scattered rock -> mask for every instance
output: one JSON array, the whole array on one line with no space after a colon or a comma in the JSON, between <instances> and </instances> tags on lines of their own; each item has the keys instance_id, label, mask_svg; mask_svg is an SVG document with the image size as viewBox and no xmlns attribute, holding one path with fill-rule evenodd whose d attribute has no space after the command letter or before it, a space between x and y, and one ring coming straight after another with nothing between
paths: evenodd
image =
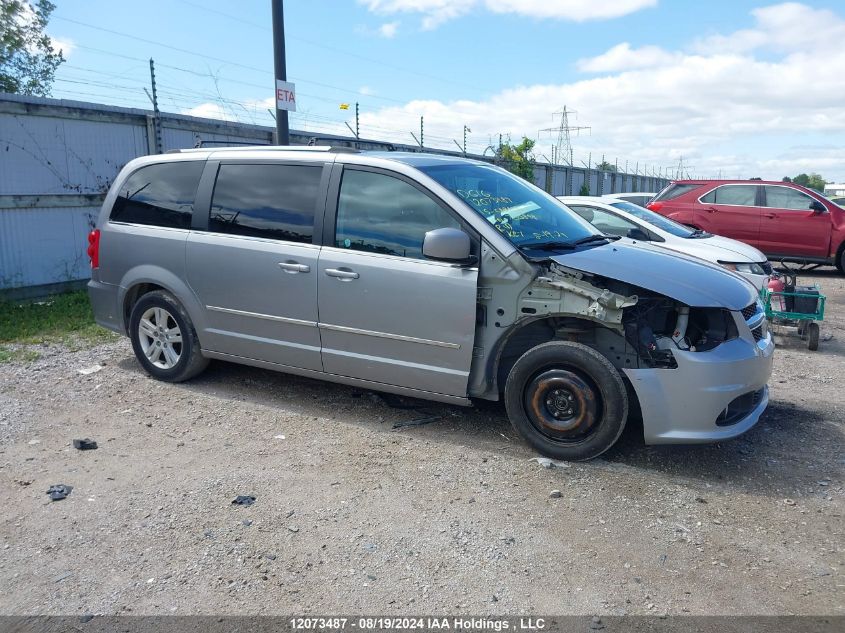
<instances>
[{"instance_id":1,"label":"scattered rock","mask_svg":"<svg viewBox=\"0 0 845 633\"><path fill-rule=\"evenodd\" d=\"M794 506L797 504L796 503L793 499L789 498L785 498L783 501L784 504L790 506Z\"/></svg>"},{"instance_id":2,"label":"scattered rock","mask_svg":"<svg viewBox=\"0 0 845 633\"><path fill-rule=\"evenodd\" d=\"M555 467L562 468L571 468L571 464L564 461L554 460L544 457L537 457L529 459L529 461L535 461L544 468L551 468Z\"/></svg>"},{"instance_id":3,"label":"scattered rock","mask_svg":"<svg viewBox=\"0 0 845 633\"><path fill-rule=\"evenodd\" d=\"M238 495L231 503L234 505L249 506L253 504L256 500L256 496L244 495Z\"/></svg>"},{"instance_id":4,"label":"scattered rock","mask_svg":"<svg viewBox=\"0 0 845 633\"><path fill-rule=\"evenodd\" d=\"M549 497L552 498L561 498L562 494L560 490L556 489L550 492Z\"/></svg>"},{"instance_id":5,"label":"scattered rock","mask_svg":"<svg viewBox=\"0 0 845 633\"><path fill-rule=\"evenodd\" d=\"M56 501L65 499L71 492L73 488L72 486L63 484L57 484L51 486L46 493L52 501Z\"/></svg>"},{"instance_id":6,"label":"scattered rock","mask_svg":"<svg viewBox=\"0 0 845 633\"><path fill-rule=\"evenodd\" d=\"M292 525L288 525L287 528L290 532L296 533L299 531L299 527Z\"/></svg>"},{"instance_id":7,"label":"scattered rock","mask_svg":"<svg viewBox=\"0 0 845 633\"><path fill-rule=\"evenodd\" d=\"M96 364L91 366L78 369L78 373L82 375L89 375L101 371L103 368L103 366L99 364Z\"/></svg>"},{"instance_id":8,"label":"scattered rock","mask_svg":"<svg viewBox=\"0 0 845 633\"><path fill-rule=\"evenodd\" d=\"M73 439L73 448L80 450L94 450L98 448L97 442L88 438L83 439Z\"/></svg>"}]
</instances>

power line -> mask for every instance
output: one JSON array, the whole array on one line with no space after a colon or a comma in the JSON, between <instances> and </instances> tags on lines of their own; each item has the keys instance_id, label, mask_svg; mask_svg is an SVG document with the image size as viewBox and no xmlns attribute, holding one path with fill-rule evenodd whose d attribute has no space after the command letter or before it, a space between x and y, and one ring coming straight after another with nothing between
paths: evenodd
<instances>
[{"instance_id":1,"label":"power line","mask_svg":"<svg viewBox=\"0 0 845 633\"><path fill-rule=\"evenodd\" d=\"M298 36L287 34L286 39L296 40L304 43L349 57L355 58L392 69L449 84L484 92L488 90L461 82L417 71L362 55L358 53L329 45ZM186 0L178 0L182 3L209 13L213 13L265 31L270 31L268 26L247 20L241 17Z\"/></svg>"},{"instance_id":2,"label":"power line","mask_svg":"<svg viewBox=\"0 0 845 633\"><path fill-rule=\"evenodd\" d=\"M210 55L206 55L178 47L107 28L60 16L53 16L57 19L69 22L89 28L138 41L163 48L240 68L267 75L274 75L270 71ZM290 78L295 81L312 84L341 91L347 93L353 93L370 98L384 100L404 104L406 101L375 95L369 95L357 90L295 77ZM128 59L140 61L136 58L119 55ZM191 72L185 69L173 67L175 69ZM261 87L266 90L266 86Z\"/></svg>"}]
</instances>

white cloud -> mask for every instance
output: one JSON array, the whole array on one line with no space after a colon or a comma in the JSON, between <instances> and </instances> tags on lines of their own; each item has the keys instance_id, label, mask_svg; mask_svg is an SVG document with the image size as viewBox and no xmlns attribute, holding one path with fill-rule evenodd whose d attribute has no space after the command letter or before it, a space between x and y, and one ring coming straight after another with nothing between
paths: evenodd
<instances>
[{"instance_id":1,"label":"white cloud","mask_svg":"<svg viewBox=\"0 0 845 633\"><path fill-rule=\"evenodd\" d=\"M549 19L564 19L579 22L596 19L608 19L623 16L650 7L657 6L657 0L468 0L358 0L371 11L383 15L391 15L399 13L415 13L423 15L422 23L423 29L432 29L449 20L457 18L478 9L485 9L494 13L519 15L529 17Z\"/></svg>"},{"instance_id":2,"label":"white cloud","mask_svg":"<svg viewBox=\"0 0 845 633\"><path fill-rule=\"evenodd\" d=\"M639 68L647 68L666 64L677 56L657 46L645 46L633 50L627 41L613 47L599 56L579 60L576 64L579 70L593 73L610 72Z\"/></svg>"},{"instance_id":3,"label":"white cloud","mask_svg":"<svg viewBox=\"0 0 845 633\"><path fill-rule=\"evenodd\" d=\"M735 44L703 50L698 42L693 50L668 51L657 47L632 48L624 43L597 57L578 63L583 70L604 72L603 76L566 83L512 87L484 100L437 101L422 100L361 115L362 134L369 126L401 130L417 130L421 114L425 117L426 138L457 138L464 123L472 127L479 142L500 133L534 138L551 124L551 113L565 105L579 112L579 123L593 127L590 135L573 138L577 159L609 157L666 167L677 163L680 156L701 175L712 175L723 169L726 174L777 178L798 171L830 169L839 173L822 173L828 177L845 178L845 163L839 150L822 155L806 149L785 150L800 143L800 139L823 138L839 147L845 147L845 109L840 105L845 86L845 16L788 2L753 11L754 28L709 37ZM554 135L542 135L539 148L547 154ZM755 56L754 49L764 46L766 56Z\"/></svg>"},{"instance_id":4,"label":"white cloud","mask_svg":"<svg viewBox=\"0 0 845 633\"><path fill-rule=\"evenodd\" d=\"M182 114L203 118L233 121L237 121L238 117L235 113L220 105L220 104L207 102L189 109L182 110Z\"/></svg>"},{"instance_id":5,"label":"white cloud","mask_svg":"<svg viewBox=\"0 0 845 633\"><path fill-rule=\"evenodd\" d=\"M370 87L365 85L366 86L361 86L358 91L360 93L364 95L373 96L377 94L375 90Z\"/></svg>"},{"instance_id":6,"label":"white cloud","mask_svg":"<svg viewBox=\"0 0 845 633\"><path fill-rule=\"evenodd\" d=\"M64 59L68 59L76 48L75 42L72 39L49 36L54 51L61 51L63 55Z\"/></svg>"},{"instance_id":7,"label":"white cloud","mask_svg":"<svg viewBox=\"0 0 845 633\"><path fill-rule=\"evenodd\" d=\"M377 30L379 34L383 37L388 39L392 39L397 33L398 28L400 23L397 21L385 23L380 26Z\"/></svg>"}]
</instances>

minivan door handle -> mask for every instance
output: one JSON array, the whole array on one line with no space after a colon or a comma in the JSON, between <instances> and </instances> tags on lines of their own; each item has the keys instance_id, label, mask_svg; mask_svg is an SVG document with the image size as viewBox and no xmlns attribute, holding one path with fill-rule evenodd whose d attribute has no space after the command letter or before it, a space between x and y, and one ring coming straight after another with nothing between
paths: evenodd
<instances>
[{"instance_id":1,"label":"minivan door handle","mask_svg":"<svg viewBox=\"0 0 845 633\"><path fill-rule=\"evenodd\" d=\"M346 269L339 269L327 268L325 271L326 275L344 280L350 280L359 278L359 273Z\"/></svg>"},{"instance_id":2,"label":"minivan door handle","mask_svg":"<svg viewBox=\"0 0 845 633\"><path fill-rule=\"evenodd\" d=\"M288 261L286 262L279 262L279 267L287 273L305 273L310 272L310 266L296 262L292 261Z\"/></svg>"}]
</instances>

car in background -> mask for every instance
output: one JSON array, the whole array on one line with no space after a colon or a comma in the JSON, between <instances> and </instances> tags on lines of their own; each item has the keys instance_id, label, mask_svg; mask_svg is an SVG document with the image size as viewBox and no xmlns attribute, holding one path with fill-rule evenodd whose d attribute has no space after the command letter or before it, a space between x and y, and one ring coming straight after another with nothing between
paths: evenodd
<instances>
[{"instance_id":1,"label":"car in background","mask_svg":"<svg viewBox=\"0 0 845 633\"><path fill-rule=\"evenodd\" d=\"M614 235L657 244L661 247L701 258L737 272L749 281L759 290L767 285L772 269L764 254L755 248L735 240L714 235L682 225L647 209L623 200L601 197L565 196L557 198L605 234Z\"/></svg>"},{"instance_id":2,"label":"car in background","mask_svg":"<svg viewBox=\"0 0 845 633\"><path fill-rule=\"evenodd\" d=\"M655 197L656 193L630 192L625 193L619 193L605 194L601 197L626 201L644 207Z\"/></svg>"},{"instance_id":3,"label":"car in background","mask_svg":"<svg viewBox=\"0 0 845 633\"><path fill-rule=\"evenodd\" d=\"M845 275L845 209L821 195L803 186L786 182L734 180L678 180L669 184L648 205L649 209L690 227L739 240L757 248L774 261L788 261L803 264L835 265Z\"/></svg>"}]
</instances>

